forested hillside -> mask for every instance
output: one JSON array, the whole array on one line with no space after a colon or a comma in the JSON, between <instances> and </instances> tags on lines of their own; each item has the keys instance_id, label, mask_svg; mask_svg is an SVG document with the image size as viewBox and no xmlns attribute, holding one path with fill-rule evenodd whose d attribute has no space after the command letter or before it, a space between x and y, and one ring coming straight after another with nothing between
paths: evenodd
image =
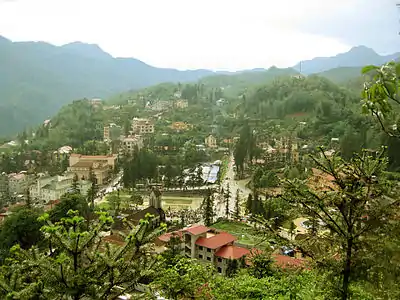
<instances>
[{"instance_id":1,"label":"forested hillside","mask_svg":"<svg viewBox=\"0 0 400 300\"><path fill-rule=\"evenodd\" d=\"M98 46L79 43L69 44L61 47L57 47L43 42L22 42L14 43L0 36L0 135L15 133L27 126L37 124L50 117L65 104L80 98L85 98L107 97L119 92L131 89L137 89L167 81L176 82L194 81L213 72L204 70L190 71L180 71L172 69L162 69L153 67L133 58L114 58L103 51Z\"/></svg>"},{"instance_id":2,"label":"forested hillside","mask_svg":"<svg viewBox=\"0 0 400 300\"><path fill-rule=\"evenodd\" d=\"M281 69L273 67L267 70L259 69L234 73L226 72L214 72L207 70L179 71L172 69L155 68L133 58L115 58L105 52L96 45L86 44L77 42L58 47L42 42L12 42L4 37L0 37L0 135L11 135L27 127L39 124L56 113L63 105L82 98L107 98L118 93L128 90L134 90L164 82L193 82L203 78L201 82L211 87L225 88L225 96L232 96L242 92L253 85L264 84L277 77L288 75L295 75L299 70L299 64L293 68ZM363 47L357 47L348 52L332 58L317 58L302 63L302 74L314 73L328 70L320 75L340 84L359 75L357 68L344 68L353 66L360 67L366 64L379 64L397 57L397 54L381 57L370 49ZM344 67L338 69L330 70L338 67Z\"/></svg>"}]
</instances>

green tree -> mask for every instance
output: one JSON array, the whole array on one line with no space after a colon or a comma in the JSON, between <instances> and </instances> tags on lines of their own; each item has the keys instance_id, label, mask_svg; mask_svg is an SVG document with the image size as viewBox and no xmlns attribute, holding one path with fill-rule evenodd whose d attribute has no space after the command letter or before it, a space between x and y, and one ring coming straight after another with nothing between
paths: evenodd
<instances>
[{"instance_id":1,"label":"green tree","mask_svg":"<svg viewBox=\"0 0 400 300\"><path fill-rule=\"evenodd\" d=\"M364 84L364 89L362 93L363 99L363 103L362 107L364 113L369 113L377 119L382 129L390 136L400 137L400 129L398 109L400 104L399 89L400 67L400 63L396 62L390 62L380 67L376 66L367 66L363 68L362 73L367 75L368 79Z\"/></svg>"},{"instance_id":2,"label":"green tree","mask_svg":"<svg viewBox=\"0 0 400 300\"><path fill-rule=\"evenodd\" d=\"M105 213L98 213L98 218L87 231L84 218L79 216L76 212L70 211L67 218L63 218L59 224L53 224L48 218L47 214L39 219L47 224L42 229L53 248L48 252L41 252L34 248L30 250L22 250L14 249L15 257L10 269L17 274L26 273L21 279L24 284L10 287L7 274L0 277L1 287L6 285L7 289L0 289L1 297L15 299L28 299L21 297L28 291L39 290L42 299L115 299L120 295L126 294L134 291L138 283L144 280L153 270L155 261L149 254L146 245L160 233L161 229L153 230L149 221L150 215L145 219L126 236L124 246L116 247L104 242L100 233L109 229L113 219Z\"/></svg>"},{"instance_id":3,"label":"green tree","mask_svg":"<svg viewBox=\"0 0 400 300\"><path fill-rule=\"evenodd\" d=\"M229 183L228 182L227 187L225 191L225 194L223 195L225 200L225 217L228 218L229 218L230 212L229 204L230 204L231 193L229 185Z\"/></svg>"},{"instance_id":4,"label":"green tree","mask_svg":"<svg viewBox=\"0 0 400 300\"><path fill-rule=\"evenodd\" d=\"M251 213L253 204L253 195L250 193L248 196L246 203L246 213L249 214Z\"/></svg>"},{"instance_id":5,"label":"green tree","mask_svg":"<svg viewBox=\"0 0 400 300\"><path fill-rule=\"evenodd\" d=\"M240 218L240 191L238 188L236 191L235 203L234 218L235 220L239 220Z\"/></svg>"},{"instance_id":6,"label":"green tree","mask_svg":"<svg viewBox=\"0 0 400 300\"><path fill-rule=\"evenodd\" d=\"M254 277L260 279L266 277L272 276L276 273L273 267L273 261L271 257L270 253L262 252L253 252L250 259L250 266L248 270L248 273Z\"/></svg>"},{"instance_id":7,"label":"green tree","mask_svg":"<svg viewBox=\"0 0 400 300\"><path fill-rule=\"evenodd\" d=\"M12 214L5 219L0 228L0 242L1 258L7 257L8 252L13 245L18 244L22 249L27 249L36 244L43 239L43 235L40 230L41 226L40 222L37 221L37 218L41 215L41 211L37 209L33 209L26 206L24 206L12 211Z\"/></svg>"},{"instance_id":8,"label":"green tree","mask_svg":"<svg viewBox=\"0 0 400 300\"><path fill-rule=\"evenodd\" d=\"M91 167L89 172L89 176L88 180L91 182L91 185L87 193L87 197L88 203L90 203L91 208L94 209L94 202L96 198L99 188L97 183L97 179Z\"/></svg>"},{"instance_id":9,"label":"green tree","mask_svg":"<svg viewBox=\"0 0 400 300\"><path fill-rule=\"evenodd\" d=\"M87 202L85 198L80 194L67 194L61 196L60 202L49 212L52 222L57 222L66 217L69 210L79 211L80 215L87 217L89 216L90 210Z\"/></svg>"},{"instance_id":10,"label":"green tree","mask_svg":"<svg viewBox=\"0 0 400 300\"><path fill-rule=\"evenodd\" d=\"M384 150L379 153L374 157L365 151L360 155L356 155L349 161L345 161L339 157L335 156L331 158L324 156L320 159L312 157L319 169L334 178L335 188L328 192L316 192L298 181L289 181L286 186L288 195L284 197L291 202L304 208L304 213L319 220L330 232L327 249L333 253L339 253L342 264L340 271L342 275L341 294L342 299L348 299L350 295L350 283L355 280L353 272L358 255L364 254L363 249L370 247L368 243L369 237L379 235L382 230L393 216L395 207L399 200L391 199L390 190L384 175L388 160L384 157ZM321 243L325 241L320 235L316 235L315 240Z\"/></svg>"},{"instance_id":11,"label":"green tree","mask_svg":"<svg viewBox=\"0 0 400 300\"><path fill-rule=\"evenodd\" d=\"M205 284L207 284L213 273L211 266L205 266L193 260L186 258L181 258L175 265L169 268L162 268L158 273L158 277L152 284L156 290L160 291L161 294L169 299L204 299L204 295L202 295L201 291Z\"/></svg>"},{"instance_id":12,"label":"green tree","mask_svg":"<svg viewBox=\"0 0 400 300\"><path fill-rule=\"evenodd\" d=\"M214 213L214 207L213 209L214 203L214 199L213 194L211 189L208 189L202 203L203 215L204 224L207 226L209 226L213 223Z\"/></svg>"},{"instance_id":13,"label":"green tree","mask_svg":"<svg viewBox=\"0 0 400 300\"><path fill-rule=\"evenodd\" d=\"M78 175L75 173L73 177L73 179L71 187L73 193L76 194L80 194L80 186L79 182Z\"/></svg>"}]
</instances>

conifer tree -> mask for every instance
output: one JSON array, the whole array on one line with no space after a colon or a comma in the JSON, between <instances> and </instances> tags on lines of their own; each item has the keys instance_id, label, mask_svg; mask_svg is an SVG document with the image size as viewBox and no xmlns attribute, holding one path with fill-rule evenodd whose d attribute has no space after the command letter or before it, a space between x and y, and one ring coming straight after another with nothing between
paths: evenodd
<instances>
[{"instance_id":1,"label":"conifer tree","mask_svg":"<svg viewBox=\"0 0 400 300\"><path fill-rule=\"evenodd\" d=\"M214 207L213 209L214 203L214 198L211 189L208 189L204 198L202 206L203 208L203 219L206 226L210 226L213 222L214 212Z\"/></svg>"}]
</instances>

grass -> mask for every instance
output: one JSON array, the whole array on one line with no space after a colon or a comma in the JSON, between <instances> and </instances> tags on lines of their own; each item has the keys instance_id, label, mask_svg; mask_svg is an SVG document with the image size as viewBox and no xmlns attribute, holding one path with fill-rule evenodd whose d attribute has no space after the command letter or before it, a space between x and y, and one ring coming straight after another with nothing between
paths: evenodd
<instances>
[{"instance_id":1,"label":"grass","mask_svg":"<svg viewBox=\"0 0 400 300\"><path fill-rule=\"evenodd\" d=\"M269 247L268 238L269 237L265 237L263 233L257 231L252 227L244 223L232 221L228 221L224 220L226 221L221 221L214 224L210 227L224 231L228 232L238 238L237 242L241 244L247 245L250 247L255 247L262 248Z\"/></svg>"}]
</instances>

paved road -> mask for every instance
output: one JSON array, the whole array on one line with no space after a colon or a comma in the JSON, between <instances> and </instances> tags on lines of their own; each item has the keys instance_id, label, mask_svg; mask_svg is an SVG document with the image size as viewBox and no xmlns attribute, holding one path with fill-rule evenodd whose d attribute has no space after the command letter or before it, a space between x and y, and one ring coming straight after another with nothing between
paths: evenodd
<instances>
[{"instance_id":1,"label":"paved road","mask_svg":"<svg viewBox=\"0 0 400 300\"><path fill-rule=\"evenodd\" d=\"M251 191L244 187L239 185L235 179L234 165L235 165L233 153L229 158L228 166L226 174L222 181L221 186L224 190L225 193L229 185L230 192L229 207L230 212L234 212L235 208L236 195L238 188L241 201L247 199L248 195ZM217 218L222 217L226 217L225 211L226 209L226 205L224 196L218 193L214 193L215 203L215 207L214 211Z\"/></svg>"}]
</instances>

